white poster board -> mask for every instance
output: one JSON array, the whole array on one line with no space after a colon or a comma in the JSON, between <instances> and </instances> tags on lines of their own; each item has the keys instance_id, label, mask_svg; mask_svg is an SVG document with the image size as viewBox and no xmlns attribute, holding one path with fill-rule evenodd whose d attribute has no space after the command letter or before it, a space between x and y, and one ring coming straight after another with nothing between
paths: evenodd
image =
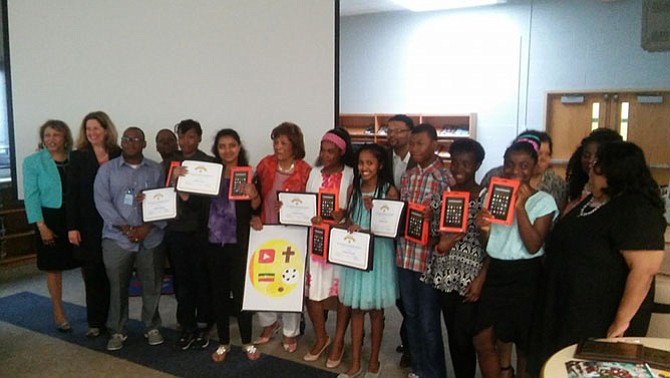
<instances>
[{"instance_id":1,"label":"white poster board","mask_svg":"<svg viewBox=\"0 0 670 378\"><path fill-rule=\"evenodd\" d=\"M307 253L307 246L308 228L295 226L271 225L265 225L261 231L250 230L248 257L242 310L256 311L302 312L303 305L305 277L305 265Z\"/></svg>"}]
</instances>

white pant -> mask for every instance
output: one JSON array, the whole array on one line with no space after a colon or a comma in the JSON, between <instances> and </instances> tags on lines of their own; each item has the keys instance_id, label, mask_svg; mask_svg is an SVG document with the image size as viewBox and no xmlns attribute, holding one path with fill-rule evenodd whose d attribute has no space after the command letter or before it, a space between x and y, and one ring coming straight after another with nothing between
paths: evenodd
<instances>
[{"instance_id":1,"label":"white pant","mask_svg":"<svg viewBox=\"0 0 670 378\"><path fill-rule=\"evenodd\" d=\"M297 337L300 333L300 329L301 313L275 312L257 312L258 316L259 322L262 327L267 327L273 324L277 321L280 316L282 317L283 330L282 334L286 337Z\"/></svg>"}]
</instances>

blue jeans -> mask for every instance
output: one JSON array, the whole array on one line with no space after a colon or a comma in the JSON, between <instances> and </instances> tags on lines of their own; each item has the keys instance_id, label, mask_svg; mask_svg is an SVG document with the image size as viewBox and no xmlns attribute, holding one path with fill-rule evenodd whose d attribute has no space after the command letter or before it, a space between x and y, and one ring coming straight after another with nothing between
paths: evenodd
<instances>
[{"instance_id":1,"label":"blue jeans","mask_svg":"<svg viewBox=\"0 0 670 378\"><path fill-rule=\"evenodd\" d=\"M441 313L439 291L427 285L420 281L421 273L401 268L398 268L398 274L400 293L405 311L405 320L407 324L407 331L412 359L412 371L422 378L444 378L446 374L444 351L441 329Z\"/></svg>"}]
</instances>

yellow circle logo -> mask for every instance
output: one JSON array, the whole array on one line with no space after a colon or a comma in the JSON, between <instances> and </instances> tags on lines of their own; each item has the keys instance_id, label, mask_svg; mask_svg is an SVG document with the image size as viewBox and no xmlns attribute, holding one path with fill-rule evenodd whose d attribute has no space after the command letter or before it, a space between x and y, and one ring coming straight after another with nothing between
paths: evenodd
<instances>
[{"instance_id":1,"label":"yellow circle logo","mask_svg":"<svg viewBox=\"0 0 670 378\"><path fill-rule=\"evenodd\" d=\"M303 269L300 263L303 259L302 254L294 244L283 239L274 239L265 243L253 252L252 259L249 269L249 277L255 289L263 294L274 297L281 297L290 293L303 278Z\"/></svg>"}]
</instances>

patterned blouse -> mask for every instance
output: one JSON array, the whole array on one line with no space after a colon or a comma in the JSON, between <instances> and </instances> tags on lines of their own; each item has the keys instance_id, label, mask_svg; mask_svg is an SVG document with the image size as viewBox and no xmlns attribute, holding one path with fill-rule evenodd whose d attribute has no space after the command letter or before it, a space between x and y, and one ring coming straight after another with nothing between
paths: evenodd
<instances>
[{"instance_id":1,"label":"patterned blouse","mask_svg":"<svg viewBox=\"0 0 670 378\"><path fill-rule=\"evenodd\" d=\"M465 289L479 273L482 268L484 259L486 254L485 249L480 243L479 232L475 222L477 213L480 212L484 205L484 195L470 200L466 235L449 251L443 255L437 255L433 254L430 259L425 273L421 276L421 281L441 291L446 292L456 291L461 295L465 295Z\"/></svg>"}]
</instances>

